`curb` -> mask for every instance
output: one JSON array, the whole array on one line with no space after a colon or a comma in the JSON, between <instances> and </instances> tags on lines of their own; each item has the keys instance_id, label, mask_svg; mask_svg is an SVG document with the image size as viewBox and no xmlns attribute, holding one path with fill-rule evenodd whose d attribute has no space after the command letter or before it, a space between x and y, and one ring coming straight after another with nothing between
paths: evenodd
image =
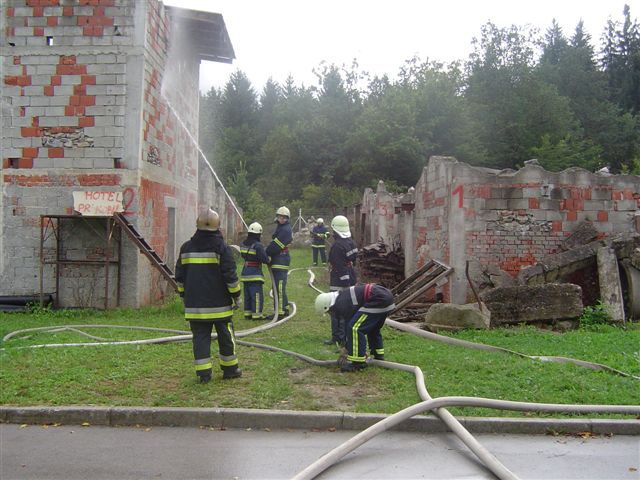
<instances>
[{"instance_id":1,"label":"curb","mask_svg":"<svg viewBox=\"0 0 640 480\"><path fill-rule=\"evenodd\" d=\"M388 417L388 415L335 412L270 410L260 409L205 408L102 407L68 406L50 407L16 407L0 406L0 423L23 424L54 424L77 425L87 423L93 426L164 426L230 428L276 429L363 430ZM472 433L519 434L565 434L588 432L594 434L640 435L640 420L596 419L545 419L485 417L458 417L460 423ZM433 433L441 433L449 431L445 424L434 416L417 415L393 428L394 431Z\"/></svg>"}]
</instances>

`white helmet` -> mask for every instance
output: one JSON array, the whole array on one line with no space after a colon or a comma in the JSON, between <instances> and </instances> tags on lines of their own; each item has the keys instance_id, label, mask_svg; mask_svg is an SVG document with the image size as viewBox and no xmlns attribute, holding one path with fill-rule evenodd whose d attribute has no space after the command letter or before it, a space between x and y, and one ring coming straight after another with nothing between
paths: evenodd
<instances>
[{"instance_id":1,"label":"white helmet","mask_svg":"<svg viewBox=\"0 0 640 480\"><path fill-rule=\"evenodd\" d=\"M321 314L327 313L328 311L335 303L338 293L337 291L333 291L335 292L322 293L317 296L315 300L315 307L316 313Z\"/></svg>"},{"instance_id":2,"label":"white helmet","mask_svg":"<svg viewBox=\"0 0 640 480\"><path fill-rule=\"evenodd\" d=\"M248 230L249 233L261 234L263 230L263 229L260 223L256 222L253 222L253 223L249 225Z\"/></svg>"},{"instance_id":3,"label":"white helmet","mask_svg":"<svg viewBox=\"0 0 640 480\"><path fill-rule=\"evenodd\" d=\"M285 216L290 218L290 211L286 206L282 206L278 208L276 214L279 215Z\"/></svg>"},{"instance_id":4,"label":"white helmet","mask_svg":"<svg viewBox=\"0 0 640 480\"><path fill-rule=\"evenodd\" d=\"M324 222L322 218L318 218L317 220L317 224L323 224L323 222Z\"/></svg>"},{"instance_id":5,"label":"white helmet","mask_svg":"<svg viewBox=\"0 0 640 480\"><path fill-rule=\"evenodd\" d=\"M351 237L351 234L348 220L345 216L339 215L334 217L331 223L331 227L339 236L343 238L347 238Z\"/></svg>"}]
</instances>

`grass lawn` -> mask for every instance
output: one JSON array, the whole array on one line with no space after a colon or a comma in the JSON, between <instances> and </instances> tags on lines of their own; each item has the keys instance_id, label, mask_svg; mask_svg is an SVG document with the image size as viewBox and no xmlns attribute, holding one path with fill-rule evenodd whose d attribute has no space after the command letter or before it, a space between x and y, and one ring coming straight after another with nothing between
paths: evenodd
<instances>
[{"instance_id":1,"label":"grass lawn","mask_svg":"<svg viewBox=\"0 0 640 480\"><path fill-rule=\"evenodd\" d=\"M413 376L407 373L374 367L352 374L340 374L337 367L317 367L281 353L241 346L237 349L244 377L231 381L222 381L219 371L214 371L214 380L206 385L197 384L193 368L190 342L143 345L17 349L13 347L50 343L90 342L87 338L71 331L51 333L35 332L24 338L14 338L2 343L0 354L0 405L103 405L126 406L224 407L392 413L419 401ZM640 404L640 381L566 364L544 363L505 354L484 352L446 345L384 327L383 332L387 360L416 365L424 371L427 388L432 396L464 395L532 402L594 404ZM558 355L600 363L640 376L640 326L633 324L624 329L606 326L560 334L527 327L486 331L465 331L454 335L459 338L503 347L531 355ZM323 360L337 359L336 349L321 342L330 336L329 318L320 318L312 311L316 292L307 285L309 276L305 268L290 272L288 284L289 299L297 304L297 315L279 327L243 338L248 341L272 345ZM129 325L188 330L188 324L183 320L181 301L177 298L166 305L136 310L124 309L110 311L65 311L0 314L0 337L19 329L47 326L92 324ZM120 329L90 329L87 333L112 340L128 340L169 336L173 334ZM525 414L473 408L451 408L453 414L481 416L520 416ZM292 249L292 268L307 267L311 262L311 250ZM316 286L328 291L328 273L316 267ZM239 312L234 322L238 332L261 323L242 319ZM218 347L214 341L211 352L215 362Z\"/></svg>"}]
</instances>

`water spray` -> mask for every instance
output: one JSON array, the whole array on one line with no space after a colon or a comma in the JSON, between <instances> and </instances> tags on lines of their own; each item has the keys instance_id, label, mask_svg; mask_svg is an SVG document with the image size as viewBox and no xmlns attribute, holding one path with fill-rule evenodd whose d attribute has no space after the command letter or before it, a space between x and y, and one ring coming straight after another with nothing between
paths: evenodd
<instances>
[{"instance_id":1,"label":"water spray","mask_svg":"<svg viewBox=\"0 0 640 480\"><path fill-rule=\"evenodd\" d=\"M168 107L174 115L181 126L187 134L213 175L217 181L247 230L248 230L248 226L238 208L210 163L196 140L189 129L179 115L176 110L171 104L165 95L161 94Z\"/></svg>"}]
</instances>

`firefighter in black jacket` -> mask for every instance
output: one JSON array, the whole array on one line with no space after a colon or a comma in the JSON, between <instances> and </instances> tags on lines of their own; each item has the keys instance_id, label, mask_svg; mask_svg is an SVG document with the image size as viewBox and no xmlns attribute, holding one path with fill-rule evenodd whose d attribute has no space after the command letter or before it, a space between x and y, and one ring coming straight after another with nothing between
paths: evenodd
<instances>
[{"instance_id":1,"label":"firefighter in black jacket","mask_svg":"<svg viewBox=\"0 0 640 480\"><path fill-rule=\"evenodd\" d=\"M338 215L331 221L331 227L334 233L334 242L330 249L329 255L330 275L330 291L340 291L357 283L357 275L354 267L357 257L357 247L351 236L348 219L342 215ZM335 313L331 313L331 325L332 335L331 339L324 342L327 345L335 343L340 345L344 345L345 339L345 325L346 319Z\"/></svg>"},{"instance_id":2,"label":"firefighter in black jacket","mask_svg":"<svg viewBox=\"0 0 640 480\"><path fill-rule=\"evenodd\" d=\"M384 360L384 350L381 330L388 315L395 309L394 298L392 292L383 286L375 284L361 284L336 292L323 293L317 296L315 304L317 313L335 313L348 319L347 324L346 338L347 362L341 366L341 371L348 372L359 370L366 367L366 348L368 343L371 356L379 360Z\"/></svg>"},{"instance_id":3,"label":"firefighter in black jacket","mask_svg":"<svg viewBox=\"0 0 640 480\"><path fill-rule=\"evenodd\" d=\"M313 263L316 267L318 264L318 255L320 255L323 266L326 264L326 252L325 243L326 239L330 237L330 233L324 223L322 218L318 218L316 226L314 226L311 233L312 237L312 253Z\"/></svg>"},{"instance_id":4,"label":"firefighter in black jacket","mask_svg":"<svg viewBox=\"0 0 640 480\"><path fill-rule=\"evenodd\" d=\"M219 363L224 379L241 377L241 371L238 367L232 317L240 292L234 259L219 230L220 220L218 214L210 208L197 217L197 230L191 239L182 245L176 267L175 274L178 290L184 301L185 319L189 321L193 337L193 349L196 374L202 384L211 381L213 364L210 352L211 334L214 326L216 330L219 348Z\"/></svg>"},{"instance_id":5,"label":"firefighter in black jacket","mask_svg":"<svg viewBox=\"0 0 640 480\"><path fill-rule=\"evenodd\" d=\"M292 228L289 223L290 213L288 207L282 206L276 211L276 218L277 226L270 243L266 249L266 253L271 259L270 264L275 282L274 288L277 293L279 304L274 306L274 311L277 311L279 315L288 315L288 301L286 289L288 270L290 263L290 258L288 246L293 240Z\"/></svg>"},{"instance_id":6,"label":"firefighter in black jacket","mask_svg":"<svg viewBox=\"0 0 640 480\"><path fill-rule=\"evenodd\" d=\"M241 255L245 260L240 279L244 288L244 315L245 319L261 320L265 318L263 314L263 289L264 277L261 264L269 262L269 258L266 253L264 246L260 243L260 238L263 228L258 222L254 222L249 225L247 237L243 242L240 248Z\"/></svg>"}]
</instances>

